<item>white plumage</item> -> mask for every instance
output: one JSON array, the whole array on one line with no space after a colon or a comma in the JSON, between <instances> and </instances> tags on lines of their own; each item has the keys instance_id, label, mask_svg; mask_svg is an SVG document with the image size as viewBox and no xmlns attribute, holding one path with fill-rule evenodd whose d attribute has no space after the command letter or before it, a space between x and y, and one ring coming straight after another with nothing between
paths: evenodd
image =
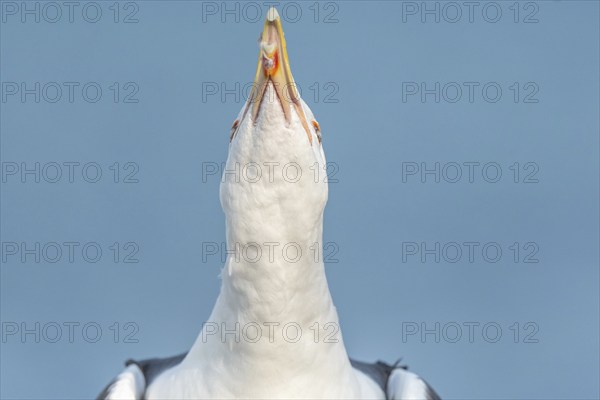
<instances>
[{"instance_id":1,"label":"white plumage","mask_svg":"<svg viewBox=\"0 0 600 400\"><path fill-rule=\"evenodd\" d=\"M272 8L263 33L255 91L240 113L233 128L226 170L233 171L252 166L254 173L250 178L226 173L220 189L221 203L226 216L227 249L255 249L251 256L229 255L221 274L221 291L206 325L187 355L163 368L153 367L157 362L130 364L100 396L107 399L136 398L156 399L247 398L271 399L290 398L396 399L436 398L435 393L417 376L402 369L374 366L375 376L381 371L383 384L363 370L354 368L347 354L339 327L338 316L330 294L321 257L315 257L314 246L322 247L323 215L328 196L325 168L326 164L318 125L312 112L294 89L279 87L283 83L293 83L278 15ZM252 341L246 335L236 336L235 329L240 333L249 328ZM260 171L261 177L257 180L255 171ZM254 341L260 328L260 337ZM151 373L152 368L160 373Z\"/></svg>"}]
</instances>

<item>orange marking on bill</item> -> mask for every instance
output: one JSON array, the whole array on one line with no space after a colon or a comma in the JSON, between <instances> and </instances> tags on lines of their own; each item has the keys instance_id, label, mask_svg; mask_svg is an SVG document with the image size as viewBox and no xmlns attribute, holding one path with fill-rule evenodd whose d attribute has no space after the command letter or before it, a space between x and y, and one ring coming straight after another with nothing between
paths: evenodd
<instances>
[{"instance_id":1,"label":"orange marking on bill","mask_svg":"<svg viewBox=\"0 0 600 400\"><path fill-rule=\"evenodd\" d=\"M274 51L273 58L268 58L265 56L263 56L263 68L266 76L270 76L274 75L277 71L279 66L279 60L278 51ZM271 64L272 62L272 65L268 65Z\"/></svg>"}]
</instances>

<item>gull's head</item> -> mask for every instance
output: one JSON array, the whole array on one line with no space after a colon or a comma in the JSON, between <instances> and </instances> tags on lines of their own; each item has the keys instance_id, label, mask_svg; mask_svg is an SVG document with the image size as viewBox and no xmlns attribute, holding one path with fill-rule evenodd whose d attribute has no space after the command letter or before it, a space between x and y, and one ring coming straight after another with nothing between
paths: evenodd
<instances>
[{"instance_id":1,"label":"gull's head","mask_svg":"<svg viewBox=\"0 0 600 400\"><path fill-rule=\"evenodd\" d=\"M250 95L231 127L229 153L221 186L221 202L228 219L243 220L249 230L253 226L267 223L293 225L308 229L320 220L327 199L326 162L322 147L320 128L311 110L302 99L292 76L281 21L276 9L272 7L268 12L259 41L259 57L254 82Z\"/></svg>"}]
</instances>

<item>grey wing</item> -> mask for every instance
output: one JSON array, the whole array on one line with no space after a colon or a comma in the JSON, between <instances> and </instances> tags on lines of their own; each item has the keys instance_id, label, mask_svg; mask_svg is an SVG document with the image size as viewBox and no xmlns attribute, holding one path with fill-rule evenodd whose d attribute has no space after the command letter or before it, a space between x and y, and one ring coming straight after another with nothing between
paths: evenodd
<instances>
[{"instance_id":1,"label":"grey wing","mask_svg":"<svg viewBox=\"0 0 600 400\"><path fill-rule=\"evenodd\" d=\"M146 382L143 372L137 364L131 363L116 377L108 384L98 396L96 400L115 400L119 399L138 400L142 400L143 398L146 387Z\"/></svg>"},{"instance_id":2,"label":"grey wing","mask_svg":"<svg viewBox=\"0 0 600 400\"><path fill-rule=\"evenodd\" d=\"M416 374L403 368L394 368L391 372L387 384L387 389L386 391L387 399L400 400L442 400L431 386L424 380Z\"/></svg>"},{"instance_id":3,"label":"grey wing","mask_svg":"<svg viewBox=\"0 0 600 400\"><path fill-rule=\"evenodd\" d=\"M388 381L390 374L393 369L393 367L383 362L379 361L375 363L371 363L363 362L352 359L350 359L351 364L353 368L361 372L367 376L376 383L383 392L386 392L387 381Z\"/></svg>"}]
</instances>

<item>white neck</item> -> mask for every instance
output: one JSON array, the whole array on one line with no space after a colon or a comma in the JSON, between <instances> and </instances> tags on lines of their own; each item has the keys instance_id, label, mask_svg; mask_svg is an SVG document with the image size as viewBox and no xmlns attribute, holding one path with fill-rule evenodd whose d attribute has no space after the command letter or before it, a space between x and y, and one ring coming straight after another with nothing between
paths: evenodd
<instances>
[{"instance_id":1,"label":"white neck","mask_svg":"<svg viewBox=\"0 0 600 400\"><path fill-rule=\"evenodd\" d=\"M266 234L258 234L256 238L244 239L244 235L238 235L234 227L228 226L227 250L236 252L229 255L222 276L222 282L220 299L223 303L225 315L234 316L240 323L255 322L261 323L271 321L294 322L307 327L316 322L338 322L329 291L322 259L322 225L318 225L308 234L296 237L289 234L284 240L271 238Z\"/></svg>"},{"instance_id":2,"label":"white neck","mask_svg":"<svg viewBox=\"0 0 600 400\"><path fill-rule=\"evenodd\" d=\"M264 398L300 395L304 396L332 398L339 397L350 398L360 393L360 387L349 361L340 332L338 317L329 292L322 260L315 261L313 253L294 263L286 261L280 252L282 246L273 246L272 259L263 254L264 261L249 262L240 256L240 262L235 262L236 255L230 255L222 272L221 291L211 315L185 361L190 366L204 365L201 385L209 396L228 397L246 396ZM301 237L296 240L304 250L316 243L321 247L321 232L319 228L308 242L302 242ZM230 240L236 237L229 226L228 248L233 249L238 242ZM262 391L248 395L248 389L254 386ZM228 380L220 381L221 376L235 376L235 381ZM309 381L314 387L306 387ZM339 393L341 383L344 391Z\"/></svg>"},{"instance_id":3,"label":"white neck","mask_svg":"<svg viewBox=\"0 0 600 400\"><path fill-rule=\"evenodd\" d=\"M261 392L251 395L255 397L293 396L297 393L310 397L353 397L361 391L342 341L337 313L332 301L325 274L322 253L323 212L327 198L327 183L321 179L315 180L311 168L317 162L324 168L325 162L321 148L312 147L296 115L288 125L284 121L280 105L265 103L257 124L245 119L231 145L226 169L231 171L255 162L263 167L263 177L258 182L227 175L221 185L221 202L227 218L227 249L231 252L222 271L221 291L210 317L182 365L186 368L203 370L201 380L207 394L224 397L247 396L249 388L255 387ZM302 168L302 179L292 182L282 175L282 167L291 161ZM265 162L278 163L271 180L266 174ZM222 381L223 376L236 376L235 381Z\"/></svg>"}]
</instances>

